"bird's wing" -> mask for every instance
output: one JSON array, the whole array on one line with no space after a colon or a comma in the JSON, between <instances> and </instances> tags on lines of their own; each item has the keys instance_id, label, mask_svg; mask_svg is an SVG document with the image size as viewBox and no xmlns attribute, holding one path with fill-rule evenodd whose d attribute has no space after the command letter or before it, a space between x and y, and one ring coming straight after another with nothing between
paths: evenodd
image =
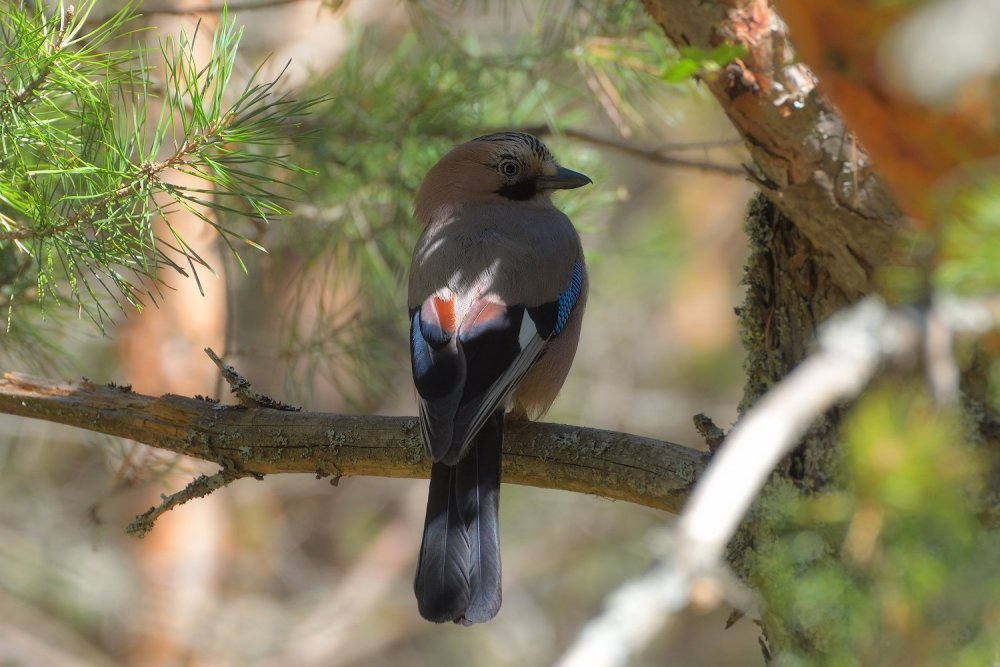
<instances>
[{"instance_id":1,"label":"bird's wing","mask_svg":"<svg viewBox=\"0 0 1000 667\"><path fill-rule=\"evenodd\" d=\"M434 295L413 311L411 325L411 351L414 380L419 396L421 426L428 452L433 460L453 465L461 458L484 423L496 409L503 408L522 377L544 352L549 340L560 332L580 295L583 278L583 262L576 262L568 286L555 299L537 306L511 305L488 299L481 299L471 304L461 322L455 321L455 300L448 301Z\"/></svg>"}]
</instances>

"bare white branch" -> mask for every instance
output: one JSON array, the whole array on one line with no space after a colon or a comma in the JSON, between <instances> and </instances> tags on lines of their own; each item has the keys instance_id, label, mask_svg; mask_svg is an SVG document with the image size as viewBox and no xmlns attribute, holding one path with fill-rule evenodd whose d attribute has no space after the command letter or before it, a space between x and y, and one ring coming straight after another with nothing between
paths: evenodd
<instances>
[{"instance_id":1,"label":"bare white branch","mask_svg":"<svg viewBox=\"0 0 1000 667\"><path fill-rule=\"evenodd\" d=\"M921 326L915 310L890 311L880 298L870 297L832 318L820 328L818 350L806 359L763 397L736 426L716 454L705 475L692 494L678 524L677 565L681 571L695 575L715 567L742 517L780 460L788 454L814 419L841 401L857 396L884 359L914 354L921 340Z\"/></svg>"}]
</instances>

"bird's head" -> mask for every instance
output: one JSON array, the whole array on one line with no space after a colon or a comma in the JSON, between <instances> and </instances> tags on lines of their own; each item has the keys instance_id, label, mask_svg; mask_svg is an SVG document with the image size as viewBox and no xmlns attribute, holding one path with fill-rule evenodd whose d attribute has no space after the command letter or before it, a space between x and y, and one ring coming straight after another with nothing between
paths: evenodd
<instances>
[{"instance_id":1,"label":"bird's head","mask_svg":"<svg viewBox=\"0 0 1000 667\"><path fill-rule=\"evenodd\" d=\"M418 216L423 217L438 206L468 203L514 201L547 203L552 190L577 188L593 182L586 175L560 166L543 142L531 135L517 132L502 132L479 137L452 149L428 172L417 195L416 205Z\"/></svg>"}]
</instances>

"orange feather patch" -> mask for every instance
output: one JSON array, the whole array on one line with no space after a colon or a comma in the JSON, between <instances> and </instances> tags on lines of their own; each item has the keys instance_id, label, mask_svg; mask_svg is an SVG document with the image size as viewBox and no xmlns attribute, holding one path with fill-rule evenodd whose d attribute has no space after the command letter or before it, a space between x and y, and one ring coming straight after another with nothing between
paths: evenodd
<instances>
[{"instance_id":1,"label":"orange feather patch","mask_svg":"<svg viewBox=\"0 0 1000 667\"><path fill-rule=\"evenodd\" d=\"M444 332L454 332L457 328L455 308L455 299L445 299L435 296L432 300L432 308L438 320L438 324Z\"/></svg>"}]
</instances>

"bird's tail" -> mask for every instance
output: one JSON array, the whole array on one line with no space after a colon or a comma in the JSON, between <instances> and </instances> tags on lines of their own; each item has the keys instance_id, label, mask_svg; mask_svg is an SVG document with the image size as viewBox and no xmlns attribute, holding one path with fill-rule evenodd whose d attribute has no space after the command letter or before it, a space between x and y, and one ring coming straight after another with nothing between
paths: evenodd
<instances>
[{"instance_id":1,"label":"bird's tail","mask_svg":"<svg viewBox=\"0 0 1000 667\"><path fill-rule=\"evenodd\" d=\"M486 422L463 458L454 467L435 462L432 469L424 530L414 587L420 614L429 621L470 624L488 621L496 615L501 605L501 567L498 534L498 519L501 455L503 435L503 412L498 410Z\"/></svg>"}]
</instances>

